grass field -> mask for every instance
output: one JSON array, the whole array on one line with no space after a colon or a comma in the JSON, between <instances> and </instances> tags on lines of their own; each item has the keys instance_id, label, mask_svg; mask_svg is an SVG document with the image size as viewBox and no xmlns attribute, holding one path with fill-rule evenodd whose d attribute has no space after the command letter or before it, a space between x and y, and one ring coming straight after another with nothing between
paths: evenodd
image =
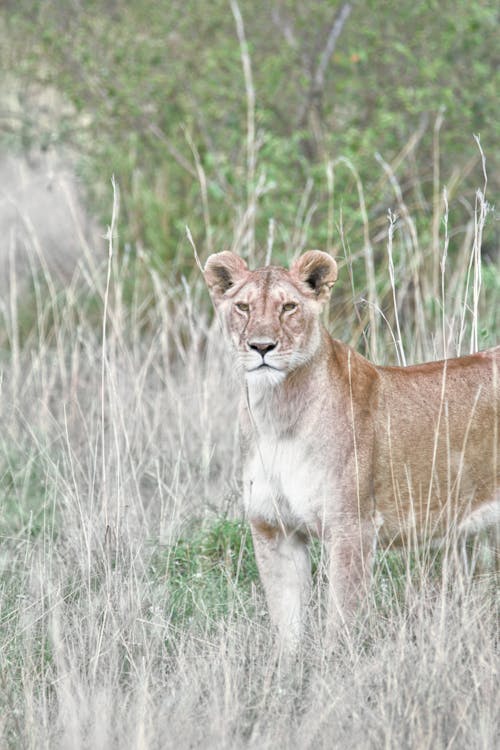
<instances>
[{"instance_id":1,"label":"grass field","mask_svg":"<svg viewBox=\"0 0 500 750\"><path fill-rule=\"evenodd\" d=\"M236 419L238 387L201 279L179 285L153 271L145 256L115 255L99 269L86 262L72 285L61 291L43 270L26 283L11 269L10 294L1 301L0 572L0 748L197 748L494 748L499 735L498 590L493 555L487 543L478 547L474 577L455 564L455 555L426 550L411 556L379 553L371 610L353 633L329 644L322 637L321 550L313 549L317 583L306 640L296 662L285 669L279 665L241 505ZM495 343L499 314L500 274L493 266L480 269L480 223L472 221L452 265L447 264L445 242L434 265L442 270L434 298L427 257L409 243L411 225L405 221L388 239L389 253L375 280L369 304L356 304L359 293L333 301L328 325L335 335L368 351L380 362L414 361ZM347 251L340 274L368 261L367 253L352 258Z\"/></svg>"}]
</instances>

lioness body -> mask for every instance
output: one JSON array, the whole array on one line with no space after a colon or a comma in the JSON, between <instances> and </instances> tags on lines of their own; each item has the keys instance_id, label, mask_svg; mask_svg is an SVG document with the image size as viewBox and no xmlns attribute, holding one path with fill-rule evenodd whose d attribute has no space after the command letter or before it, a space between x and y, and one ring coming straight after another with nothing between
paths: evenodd
<instances>
[{"instance_id":1,"label":"lioness body","mask_svg":"<svg viewBox=\"0 0 500 750\"><path fill-rule=\"evenodd\" d=\"M344 344L331 338L319 321L319 312L336 277L336 263L326 254L311 250L288 270L271 267L249 272L242 260L227 252L209 257L205 273L215 304L236 349L245 380L245 393L239 417L243 452L245 504L252 526L255 550L272 617L285 641L294 644L298 639L311 584L306 541L313 535L322 538L328 546L330 562L330 620L344 619L355 609L361 592L368 579L375 542L393 543L446 534L447 530L471 527L500 518L500 347L466 357L410 367L377 367Z\"/></svg>"}]
</instances>

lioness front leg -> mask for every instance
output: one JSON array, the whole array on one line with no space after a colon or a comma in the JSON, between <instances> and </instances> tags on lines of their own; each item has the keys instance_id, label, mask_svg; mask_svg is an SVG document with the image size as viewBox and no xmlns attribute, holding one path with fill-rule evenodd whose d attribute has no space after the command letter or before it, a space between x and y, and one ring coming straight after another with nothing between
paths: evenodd
<instances>
[{"instance_id":1,"label":"lioness front leg","mask_svg":"<svg viewBox=\"0 0 500 750\"><path fill-rule=\"evenodd\" d=\"M254 547L258 568L265 592L271 619L278 631L282 647L287 651L293 651L299 646L303 625L305 608L310 598L311 590L311 570L309 554L306 540L302 535L294 532L287 533L280 528L254 519L251 524Z\"/></svg>"},{"instance_id":2,"label":"lioness front leg","mask_svg":"<svg viewBox=\"0 0 500 750\"><path fill-rule=\"evenodd\" d=\"M329 548L328 593L327 624L329 633L333 635L341 628L351 625L355 616L366 603L369 594L376 537L376 532L371 522L356 522L343 528L341 523L330 535Z\"/></svg>"}]
</instances>

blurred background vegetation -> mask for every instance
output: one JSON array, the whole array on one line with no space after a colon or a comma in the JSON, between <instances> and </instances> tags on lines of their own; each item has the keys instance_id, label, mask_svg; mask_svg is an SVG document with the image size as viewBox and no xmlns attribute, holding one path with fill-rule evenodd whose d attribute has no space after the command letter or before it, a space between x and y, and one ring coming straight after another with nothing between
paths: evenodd
<instances>
[{"instance_id":1,"label":"blurred background vegetation","mask_svg":"<svg viewBox=\"0 0 500 750\"><path fill-rule=\"evenodd\" d=\"M185 273L194 265L184 226L189 225L202 259L210 251L232 248L262 261L271 236L276 260L283 260L308 245L343 253L339 227L344 228L351 250L370 244L375 264L386 252L388 208L404 201L416 224L423 261L434 251L440 231L442 192L446 185L451 227L450 254L473 214L475 189L484 185L481 155L472 134L478 134L487 162L489 200L493 200L498 187L499 84L498 5L492 2L461 0L383 2L366 0L345 3L314 0L229 1L75 0L8 0L2 4L0 58L5 75L0 110L0 146L3 152L29 154L39 149L69 155L85 187L89 211L103 225L109 224L112 202L110 180L114 174L121 193L120 236L122 248L145 251L155 264ZM483 258L497 262L498 222L490 221L484 236ZM367 216L360 208L361 185ZM394 190L396 180L402 195L396 200Z\"/></svg>"}]
</instances>

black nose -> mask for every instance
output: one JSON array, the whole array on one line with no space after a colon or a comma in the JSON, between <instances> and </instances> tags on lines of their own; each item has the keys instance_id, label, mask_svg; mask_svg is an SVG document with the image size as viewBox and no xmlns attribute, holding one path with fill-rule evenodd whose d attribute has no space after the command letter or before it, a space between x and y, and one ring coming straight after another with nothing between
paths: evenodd
<instances>
[{"instance_id":1,"label":"black nose","mask_svg":"<svg viewBox=\"0 0 500 750\"><path fill-rule=\"evenodd\" d=\"M250 349L252 349L260 353L262 357L263 357L269 352L276 348L277 343L270 341L256 341L248 343Z\"/></svg>"}]
</instances>

